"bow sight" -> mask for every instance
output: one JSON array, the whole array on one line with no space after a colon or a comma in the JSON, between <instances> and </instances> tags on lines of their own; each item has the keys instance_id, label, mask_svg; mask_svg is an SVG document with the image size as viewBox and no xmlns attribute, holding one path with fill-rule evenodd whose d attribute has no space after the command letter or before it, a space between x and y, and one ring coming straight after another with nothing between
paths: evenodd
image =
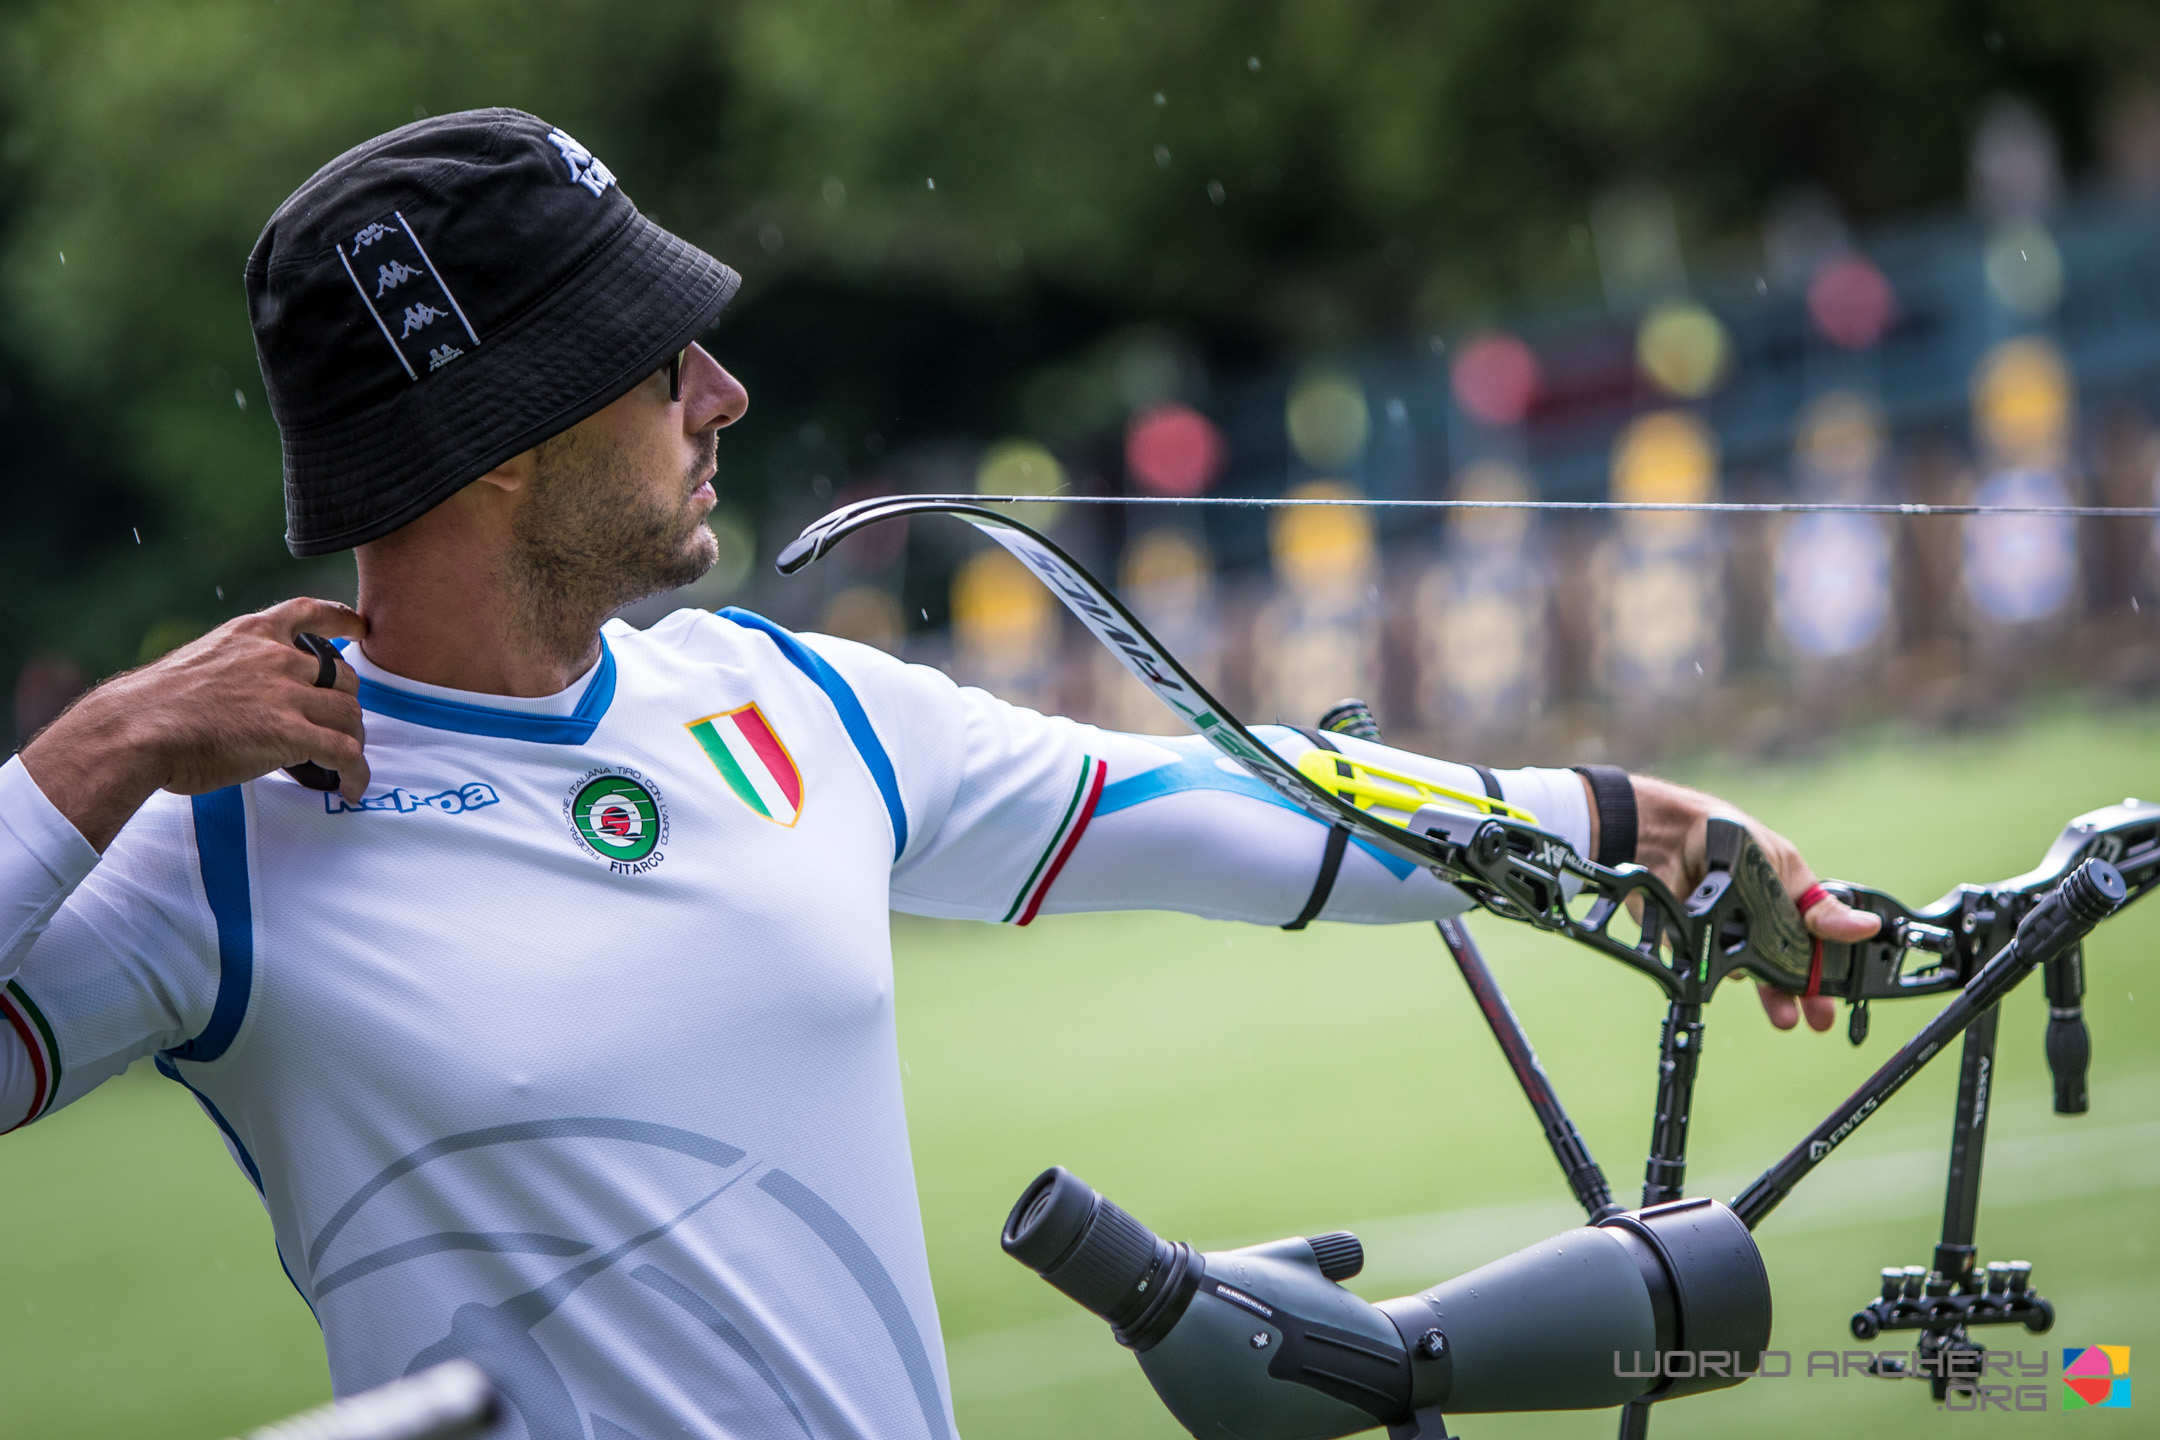
<instances>
[{"instance_id":1,"label":"bow sight","mask_svg":"<svg viewBox=\"0 0 2160 1440\"><path fill-rule=\"evenodd\" d=\"M2160 806L2130 799L2071 821L2032 872L1990 885L1965 884L1921 909L1869 887L1831 882L1825 889L1883 922L1874 938L1850 944L1814 941L1744 824L1709 821L1704 880L1682 898L1640 864L1599 865L1504 803L1421 785L1340 754L1324 765L1286 761L1220 705L1096 579L1054 543L1010 516L952 496L894 496L862 502L825 515L780 554L781 573L798 571L850 533L890 517L948 513L973 525L1032 570L1127 668L1200 735L1313 817L1436 874L1488 912L1565 936L1624 964L1656 983L1668 1001L1641 1212L1621 1212L1464 924L1446 920L1439 929L1513 1069L1571 1188L1599 1233L1641 1225L1683 1197L1689 1117L1707 1005L1726 976L1743 973L1784 992L1846 999L1853 1044L1865 1038L1872 1001L1949 993L1951 1000L1830 1115L1724 1209L1744 1235L1953 1038L1965 1037L1942 1228L1930 1265L1883 1269L1881 1293L1851 1318L1856 1338L1910 1328L1936 1396L1977 1381L1975 1326L2017 1323L2044 1332L2054 1317L2023 1261L1978 1266L1974 1235L1999 999L2036 968L2044 968L2051 1012L2045 1045L2060 1114L2084 1112L2089 1042L2082 1016L2082 939L2101 919L2160 883ZM1310 1412L1265 1387L1315 1384L1271 1363L1240 1382L1238 1367L1194 1360L1221 1384L1258 1385L1252 1396L1199 1403L1192 1371L1161 1358L1142 1362L1172 1410L1196 1432L1319 1438L1386 1420L1407 1435L1442 1435L1434 1389L1414 1360L1420 1338L1370 1320L1327 1270L1331 1236L1229 1253L1225 1265L1300 1261L1313 1274L1268 1271L1293 1299L1285 1321L1349 1329L1370 1352L1361 1363L1410 1377L1400 1396L1389 1381L1322 1424L1282 1418ZM1622 1440L1647 1434L1648 1406L1690 1386L1611 1394L1583 1376L1548 1375L1545 1386L1498 1387L1478 1409L1624 1404ZM1006 1247L1116 1324L1125 1343L1147 1336L1151 1302L1121 1321L1083 1278L1067 1284L1046 1239L1028 1240L1030 1200L1049 1206L1054 1177L1045 1175L1014 1210ZM1190 1271L1191 1256L1123 1217L1134 1260L1167 1255ZM1335 733L1378 739L1363 703L1345 702L1322 722ZM1228 1408L1282 1422L1219 1432ZM1530 1269L1485 1283L1533 1293ZM1683 1284L1671 1261L1647 1293ZM1181 1331L1213 1333L1215 1321L1172 1320ZM1192 1306L1238 1303L1202 1290ZM1179 1277L1144 1269L1137 1284Z\"/></svg>"}]
</instances>

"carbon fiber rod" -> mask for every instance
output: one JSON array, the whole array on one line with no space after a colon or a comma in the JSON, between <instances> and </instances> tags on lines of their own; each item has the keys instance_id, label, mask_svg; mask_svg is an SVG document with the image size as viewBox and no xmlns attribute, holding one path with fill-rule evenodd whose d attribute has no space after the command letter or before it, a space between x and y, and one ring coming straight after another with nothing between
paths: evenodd
<instances>
[{"instance_id":1,"label":"carbon fiber rod","mask_svg":"<svg viewBox=\"0 0 2160 1440\"><path fill-rule=\"evenodd\" d=\"M1559 1100L1523 1028L1462 918L1437 921L1437 928L1535 1114L1572 1192L1593 1223L1623 1211L1612 1199L1608 1181Z\"/></svg>"}]
</instances>

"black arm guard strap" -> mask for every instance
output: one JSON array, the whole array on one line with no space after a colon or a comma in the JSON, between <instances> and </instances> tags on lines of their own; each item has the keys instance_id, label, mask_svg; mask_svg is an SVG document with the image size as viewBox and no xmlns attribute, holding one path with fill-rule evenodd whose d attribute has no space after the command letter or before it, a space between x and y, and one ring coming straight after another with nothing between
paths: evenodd
<instances>
[{"instance_id":1,"label":"black arm guard strap","mask_svg":"<svg viewBox=\"0 0 2160 1440\"><path fill-rule=\"evenodd\" d=\"M1595 802L1599 829L1597 853L1593 858L1597 864L1609 866L1632 862L1635 858L1638 840L1638 813L1631 779L1624 768L1608 765L1578 765L1571 768L1588 782Z\"/></svg>"},{"instance_id":2,"label":"black arm guard strap","mask_svg":"<svg viewBox=\"0 0 2160 1440\"><path fill-rule=\"evenodd\" d=\"M1312 890L1297 917L1279 928L1288 931L1301 931L1324 910L1337 878L1350 836L1349 830L1341 825L1330 826L1321 862ZM1332 753L1340 753L1339 748L1325 732L1300 727L1300 732L1318 747Z\"/></svg>"}]
</instances>

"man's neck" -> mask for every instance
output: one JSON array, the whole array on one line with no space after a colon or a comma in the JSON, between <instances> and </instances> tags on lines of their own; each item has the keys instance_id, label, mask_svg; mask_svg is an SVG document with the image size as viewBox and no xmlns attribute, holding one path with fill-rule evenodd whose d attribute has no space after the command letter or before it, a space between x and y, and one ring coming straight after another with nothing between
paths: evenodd
<instances>
[{"instance_id":1,"label":"man's neck","mask_svg":"<svg viewBox=\"0 0 2160 1440\"><path fill-rule=\"evenodd\" d=\"M599 627L606 615L582 607L536 601L499 562L475 561L474 550L432 542L446 537L398 534L361 547L358 607L368 623L363 653L378 668L405 679L475 693L532 698L561 693L588 671L599 657Z\"/></svg>"}]
</instances>

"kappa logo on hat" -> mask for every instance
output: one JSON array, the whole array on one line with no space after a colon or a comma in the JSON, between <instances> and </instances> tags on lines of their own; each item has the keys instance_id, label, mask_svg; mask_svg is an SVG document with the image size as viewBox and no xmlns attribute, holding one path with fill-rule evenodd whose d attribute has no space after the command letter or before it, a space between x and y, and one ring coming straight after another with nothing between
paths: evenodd
<instances>
[{"instance_id":1,"label":"kappa logo on hat","mask_svg":"<svg viewBox=\"0 0 2160 1440\"><path fill-rule=\"evenodd\" d=\"M616 178L604 163L598 160L589 149L557 127L551 130L545 138L557 148L568 168L570 180L584 187L597 197L616 182Z\"/></svg>"},{"instance_id":2,"label":"kappa logo on hat","mask_svg":"<svg viewBox=\"0 0 2160 1440\"><path fill-rule=\"evenodd\" d=\"M419 380L423 363L430 373L468 352L452 342L460 329L472 346L479 343L478 336L401 213L395 211L359 229L348 243L336 247L350 279L410 379ZM362 278L361 269L373 268L373 290Z\"/></svg>"}]
</instances>

